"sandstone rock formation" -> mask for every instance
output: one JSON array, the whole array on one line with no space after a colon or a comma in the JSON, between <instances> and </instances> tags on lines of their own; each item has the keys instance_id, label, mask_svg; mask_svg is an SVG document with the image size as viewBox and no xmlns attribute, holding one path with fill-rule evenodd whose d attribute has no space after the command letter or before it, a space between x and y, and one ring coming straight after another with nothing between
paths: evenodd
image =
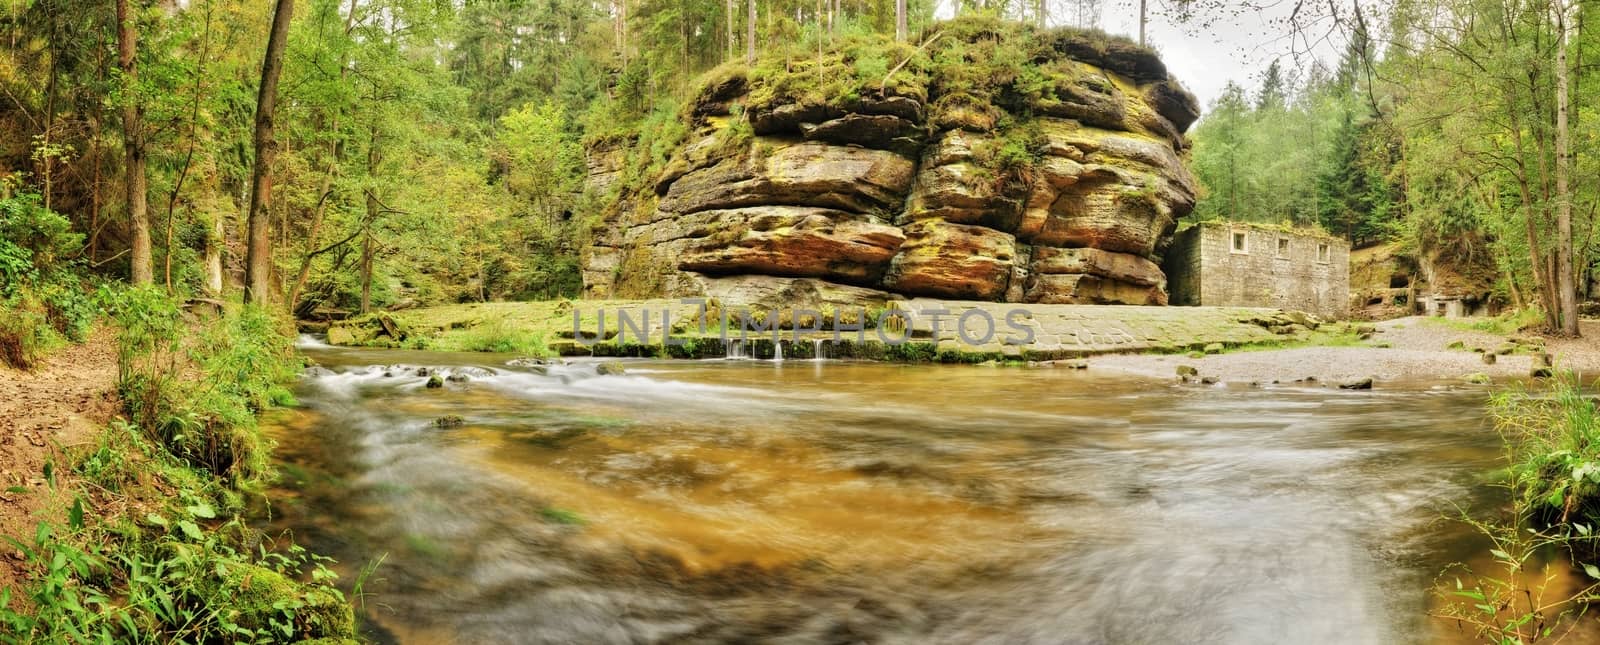
<instances>
[{"instance_id":1,"label":"sandstone rock formation","mask_svg":"<svg viewBox=\"0 0 1600 645\"><path fill-rule=\"evenodd\" d=\"M599 146L591 156L591 177L613 190L615 206L585 259L585 292L590 297L702 296L749 289L753 276L809 279L857 288L867 294L1050 303L1166 304L1167 294L1159 260L1177 224L1194 206L1196 183L1183 161L1185 131L1199 115L1196 103L1149 50L1100 36L970 19L945 24L937 39L918 49L886 42L846 42L822 59L824 85L818 85L817 60L765 61L752 70L721 70L686 111L691 131L664 165L646 170L633 185L622 185L617 145ZM912 60L887 74L867 61L875 46L890 65ZM717 287L724 280L737 280L739 288ZM636 149L661 143L638 141Z\"/></svg>"}]
</instances>

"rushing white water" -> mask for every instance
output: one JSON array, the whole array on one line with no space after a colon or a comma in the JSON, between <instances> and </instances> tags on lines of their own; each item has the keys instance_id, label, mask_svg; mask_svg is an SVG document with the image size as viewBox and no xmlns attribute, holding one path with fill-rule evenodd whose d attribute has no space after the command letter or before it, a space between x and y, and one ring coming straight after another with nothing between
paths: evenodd
<instances>
[{"instance_id":1,"label":"rushing white water","mask_svg":"<svg viewBox=\"0 0 1600 645\"><path fill-rule=\"evenodd\" d=\"M375 639L400 642L1187 643L1392 643L1437 640L1424 616L1435 574L1477 552L1470 528L1440 520L1446 509L1493 499L1478 478L1497 457L1495 437L1480 426L1481 392L1188 388L1070 371L827 362L812 370L776 369L767 361L625 362L628 374L599 376L595 361L509 366L474 357L391 351L316 350L312 355L333 371L306 378L297 391L306 409L278 433L283 453L304 476L297 503L277 509L276 523L356 568L386 553L385 564L367 585ZM446 375L445 388L428 390L426 374Z\"/></svg>"}]
</instances>

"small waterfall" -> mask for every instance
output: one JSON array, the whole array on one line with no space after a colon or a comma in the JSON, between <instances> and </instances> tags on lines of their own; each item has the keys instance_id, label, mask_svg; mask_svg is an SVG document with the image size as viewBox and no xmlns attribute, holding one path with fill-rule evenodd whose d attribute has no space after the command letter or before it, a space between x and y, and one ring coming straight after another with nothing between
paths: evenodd
<instances>
[{"instance_id":1,"label":"small waterfall","mask_svg":"<svg viewBox=\"0 0 1600 645\"><path fill-rule=\"evenodd\" d=\"M773 345L774 349L774 355L773 362L781 362L784 360L781 341L774 341Z\"/></svg>"},{"instance_id":2,"label":"small waterfall","mask_svg":"<svg viewBox=\"0 0 1600 645\"><path fill-rule=\"evenodd\" d=\"M742 341L737 339L729 339L726 344L725 360L735 360L743 358L742 353Z\"/></svg>"},{"instance_id":3,"label":"small waterfall","mask_svg":"<svg viewBox=\"0 0 1600 645\"><path fill-rule=\"evenodd\" d=\"M812 340L813 346L813 360L818 361L822 361L825 357L822 350L823 339L818 338Z\"/></svg>"}]
</instances>

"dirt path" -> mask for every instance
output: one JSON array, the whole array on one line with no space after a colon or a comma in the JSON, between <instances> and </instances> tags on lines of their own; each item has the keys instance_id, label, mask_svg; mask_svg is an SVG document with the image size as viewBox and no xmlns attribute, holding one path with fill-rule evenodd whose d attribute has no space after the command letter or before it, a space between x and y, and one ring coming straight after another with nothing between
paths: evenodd
<instances>
[{"instance_id":1,"label":"dirt path","mask_svg":"<svg viewBox=\"0 0 1600 645\"><path fill-rule=\"evenodd\" d=\"M1159 378L1175 378L1178 365L1194 366L1203 377L1214 377L1225 383L1287 383L1311 377L1326 385L1370 377L1377 382L1403 380L1438 380L1462 382L1466 376L1480 373L1500 382L1528 376L1533 357L1525 353L1497 357L1496 364L1484 364L1480 355L1470 350L1476 346L1493 351L1505 342L1505 338L1491 333L1453 328L1436 320L1414 317L1377 323L1372 343L1388 343L1388 347L1367 346L1345 347L1319 347L1239 352L1192 358L1180 355L1133 355L1103 356L1091 360L1093 367ZM1560 369L1572 369L1593 377L1600 374L1600 321L1584 321L1581 339L1548 339L1545 345ZM1450 348L1459 341L1464 348Z\"/></svg>"},{"instance_id":2,"label":"dirt path","mask_svg":"<svg viewBox=\"0 0 1600 645\"><path fill-rule=\"evenodd\" d=\"M102 427L120 410L115 393L116 365L114 334L110 330L98 329L85 344L62 347L34 370L25 372L0 367L0 491L25 488L27 492L0 492L0 526L0 535L30 542L41 514L66 507L45 482L44 465L49 460L62 465L62 448L93 441ZM21 564L17 551L7 543L0 543L0 588L15 588Z\"/></svg>"}]
</instances>

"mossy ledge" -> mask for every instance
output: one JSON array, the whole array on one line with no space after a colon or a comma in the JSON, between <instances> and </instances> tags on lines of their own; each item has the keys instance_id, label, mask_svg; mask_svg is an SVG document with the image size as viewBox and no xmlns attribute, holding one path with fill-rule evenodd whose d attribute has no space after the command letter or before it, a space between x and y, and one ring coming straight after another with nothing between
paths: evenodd
<instances>
[{"instance_id":1,"label":"mossy ledge","mask_svg":"<svg viewBox=\"0 0 1600 645\"><path fill-rule=\"evenodd\" d=\"M335 345L483 352L535 356L641 357L698 359L737 356L766 359L777 357L772 330L740 332L742 314L762 325L772 315L783 357L790 359L825 358L913 362L975 363L991 360L1051 360L1117 353L1180 353L1218 344L1230 349L1272 348L1304 344L1339 344L1355 336L1347 326L1326 323L1304 313L1254 308L1040 305L919 299L886 301L869 308L826 302L732 305L713 300L703 306L670 299L615 301L568 301L464 304L370 315L336 323L329 329L328 340ZM968 338L984 337L983 319L994 320L994 336L977 343L960 339L953 324L968 311ZM943 310L937 340L930 312ZM911 312L909 329L894 311ZM670 330L671 343L662 342L663 330ZM1005 340L1027 338L1028 342L1008 345ZM619 320L625 316L629 324L625 331Z\"/></svg>"}]
</instances>

